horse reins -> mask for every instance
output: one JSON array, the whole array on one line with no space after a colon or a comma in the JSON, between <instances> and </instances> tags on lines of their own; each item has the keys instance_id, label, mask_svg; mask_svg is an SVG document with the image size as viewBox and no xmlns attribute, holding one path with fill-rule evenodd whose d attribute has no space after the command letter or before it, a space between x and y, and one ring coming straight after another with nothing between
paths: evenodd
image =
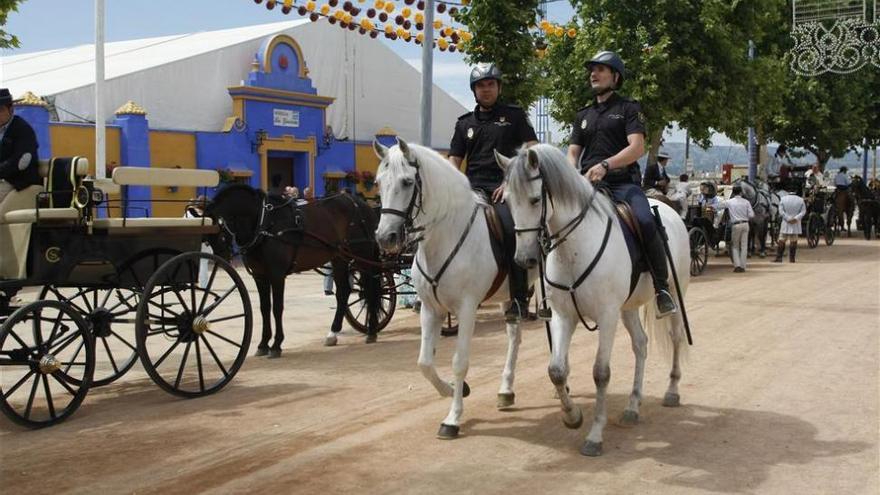
<instances>
[{"instance_id":1,"label":"horse reins","mask_svg":"<svg viewBox=\"0 0 880 495\"><path fill-rule=\"evenodd\" d=\"M538 232L539 244L541 246L542 254L540 265L544 264L547 255L562 244L576 229L582 222L593 203L592 199L586 203L579 214L554 234L550 233L547 221L547 201L552 202L552 194L546 186L540 168L538 174L528 178L528 182L541 180L541 194L542 212L538 226L530 228L515 228L515 234L531 232ZM612 218L608 216L601 246L591 262L570 287L555 282L543 275L543 266L539 266L542 276L542 280L546 279L547 285L568 292L570 296L581 323L590 331L595 331L599 325L590 326L586 321L581 312L574 293L579 288L592 272L604 253L609 239L613 222Z\"/></svg>"}]
</instances>

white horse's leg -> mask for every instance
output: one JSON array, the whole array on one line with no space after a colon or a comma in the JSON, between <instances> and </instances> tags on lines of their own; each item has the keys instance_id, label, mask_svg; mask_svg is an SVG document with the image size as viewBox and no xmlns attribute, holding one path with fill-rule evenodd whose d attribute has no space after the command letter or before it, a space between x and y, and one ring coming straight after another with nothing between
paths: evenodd
<instances>
[{"instance_id":1,"label":"white horse's leg","mask_svg":"<svg viewBox=\"0 0 880 495\"><path fill-rule=\"evenodd\" d=\"M469 305L462 304L462 308L458 311L459 330L456 343L456 351L453 359L454 387L453 398L449 413L442 423L437 436L442 439L452 439L458 436L463 408L463 398L469 395L470 391L465 379L469 366L470 347L475 321L477 304Z\"/></svg>"},{"instance_id":2,"label":"white horse's leg","mask_svg":"<svg viewBox=\"0 0 880 495\"><path fill-rule=\"evenodd\" d=\"M680 405L680 396L678 392L678 385L682 376L680 365L682 346L685 345L684 338L683 321L680 314L675 314L669 324L674 326L669 334L672 344L673 355L672 356L672 368L669 375L670 379L669 386L664 396L662 405L668 407L676 407Z\"/></svg>"},{"instance_id":3,"label":"white horse's leg","mask_svg":"<svg viewBox=\"0 0 880 495\"><path fill-rule=\"evenodd\" d=\"M581 409L572 402L567 385L567 378L570 372L569 361L569 352L571 340L576 323L575 316L554 309L550 323L552 342L552 350L550 363L548 367L548 374L557 391L557 396L560 400L563 414L563 422L568 428L579 429L583 422L583 415Z\"/></svg>"},{"instance_id":4,"label":"white horse's leg","mask_svg":"<svg viewBox=\"0 0 880 495\"><path fill-rule=\"evenodd\" d=\"M443 320L445 315L437 314L434 309L427 305L423 305L420 315L421 327L421 345L418 363L420 369L423 375L435 388L442 397L450 397L453 393L452 387L438 376L434 363L435 344L439 336Z\"/></svg>"},{"instance_id":5,"label":"white horse's leg","mask_svg":"<svg viewBox=\"0 0 880 495\"><path fill-rule=\"evenodd\" d=\"M648 339L640 321L638 309L622 311L621 315L623 322L631 337L632 349L636 360L635 368L633 386L628 405L620 419L619 424L622 426L633 426L638 423L639 415L639 408L642 398L642 392L646 358L647 354Z\"/></svg>"},{"instance_id":6,"label":"white horse's leg","mask_svg":"<svg viewBox=\"0 0 880 495\"><path fill-rule=\"evenodd\" d=\"M521 335L519 323L507 323L506 328L508 339L508 349L506 363L502 375L501 385L498 393L497 402L498 409L505 409L514 405L515 401L515 394L513 389L518 352L521 341Z\"/></svg>"},{"instance_id":7,"label":"white horse's leg","mask_svg":"<svg viewBox=\"0 0 880 495\"><path fill-rule=\"evenodd\" d=\"M597 319L599 338L599 346L593 368L593 376L596 387L596 404L593 424L584 444L580 451L583 456L599 456L602 452L603 430L607 423L606 393L610 379L610 359L613 347L616 329L617 313L606 313Z\"/></svg>"}]
</instances>

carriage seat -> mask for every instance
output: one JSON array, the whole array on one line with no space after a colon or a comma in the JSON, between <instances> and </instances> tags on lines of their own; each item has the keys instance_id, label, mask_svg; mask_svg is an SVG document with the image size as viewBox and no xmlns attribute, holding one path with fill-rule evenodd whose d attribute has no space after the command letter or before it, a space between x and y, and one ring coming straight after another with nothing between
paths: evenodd
<instances>
[{"instance_id":1,"label":"carriage seat","mask_svg":"<svg viewBox=\"0 0 880 495\"><path fill-rule=\"evenodd\" d=\"M74 157L69 159L54 158L50 160L39 160L38 170L47 188L37 185L31 186L20 191L12 191L0 204L0 279L21 279L26 277L26 262L32 224L39 222L76 222L80 217L79 211L71 206L72 201L68 199L68 207L55 208L54 200L48 208L35 208L42 192L69 191L71 199L73 189L88 172L89 165L87 159L80 157ZM58 169L67 181L52 180L53 162L64 163L64 169Z\"/></svg>"},{"instance_id":2,"label":"carriage seat","mask_svg":"<svg viewBox=\"0 0 880 495\"><path fill-rule=\"evenodd\" d=\"M117 186L149 186L154 187L173 186L196 187L216 187L219 183L219 173L215 170L169 169L165 168L131 167L126 167L115 168L112 175L112 182ZM94 227L100 229L119 229L148 227L152 228L157 227L165 228L170 227L190 227L209 226L213 225L213 221L210 217L198 218L166 217L149 217L145 218L96 218L93 223Z\"/></svg>"}]
</instances>

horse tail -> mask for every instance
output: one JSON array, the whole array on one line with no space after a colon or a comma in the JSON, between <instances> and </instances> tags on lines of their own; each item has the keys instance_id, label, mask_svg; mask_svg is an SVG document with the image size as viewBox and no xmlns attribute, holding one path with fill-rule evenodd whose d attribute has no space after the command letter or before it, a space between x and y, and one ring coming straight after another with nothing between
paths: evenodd
<instances>
[{"instance_id":1,"label":"horse tail","mask_svg":"<svg viewBox=\"0 0 880 495\"><path fill-rule=\"evenodd\" d=\"M689 347L687 340L681 308L674 314L658 320L656 316L656 306L653 299L643 306L643 324L650 341L657 342L657 347L665 356L668 363L672 364L673 352L677 346L679 352L680 364L687 361ZM682 298L686 296L689 280L690 253L688 236L683 224L666 227L669 234L669 245L680 285L678 288L670 268L669 273L669 280L670 292L679 304L678 298L679 288Z\"/></svg>"}]
</instances>

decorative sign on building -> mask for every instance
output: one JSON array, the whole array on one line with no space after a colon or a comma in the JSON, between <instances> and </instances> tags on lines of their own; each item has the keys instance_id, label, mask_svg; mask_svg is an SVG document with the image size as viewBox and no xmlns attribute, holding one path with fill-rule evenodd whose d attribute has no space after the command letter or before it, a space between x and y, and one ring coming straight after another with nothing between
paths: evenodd
<instances>
[{"instance_id":1,"label":"decorative sign on building","mask_svg":"<svg viewBox=\"0 0 880 495\"><path fill-rule=\"evenodd\" d=\"M794 44L789 57L791 69L798 74L806 76L814 76L828 72L840 74L852 73L868 65L880 66L880 26L877 14L877 1L874 2L874 23L869 23L869 12L866 0L793 0L793 29L791 34Z\"/></svg>"},{"instance_id":2,"label":"decorative sign on building","mask_svg":"<svg viewBox=\"0 0 880 495\"><path fill-rule=\"evenodd\" d=\"M273 122L275 126L284 127L293 127L295 128L300 126L300 114L298 111L282 109L277 109L273 109Z\"/></svg>"}]
</instances>

